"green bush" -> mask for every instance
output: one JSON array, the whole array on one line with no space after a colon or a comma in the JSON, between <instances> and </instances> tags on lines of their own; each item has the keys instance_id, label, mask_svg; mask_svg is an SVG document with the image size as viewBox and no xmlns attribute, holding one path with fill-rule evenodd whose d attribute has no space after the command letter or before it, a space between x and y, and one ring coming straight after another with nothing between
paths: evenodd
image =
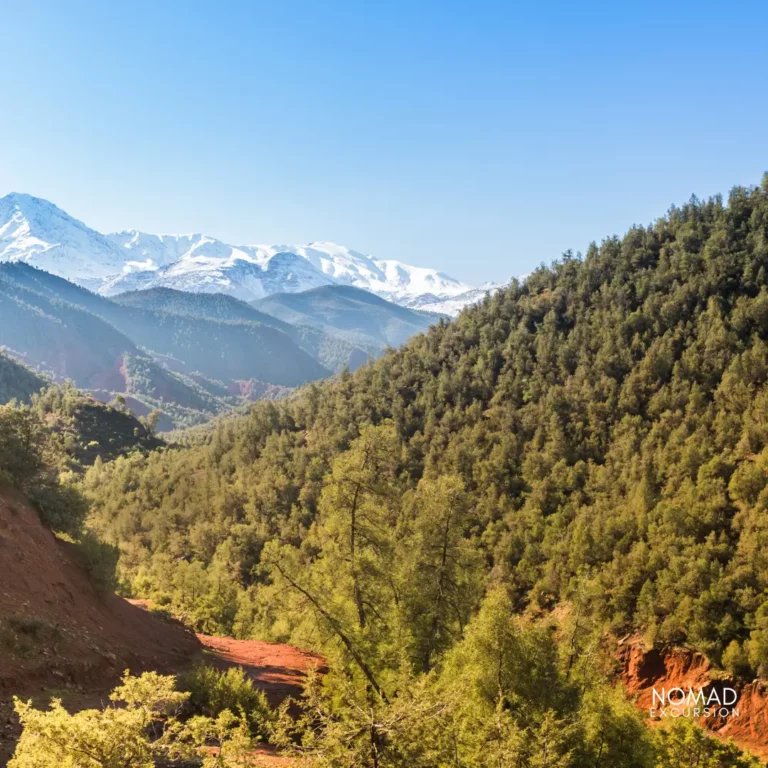
<instances>
[{"instance_id":1,"label":"green bush","mask_svg":"<svg viewBox=\"0 0 768 768\"><path fill-rule=\"evenodd\" d=\"M37 508L43 523L54 531L67 534L77 538L82 532L84 521L88 511L88 504L79 489L73 485L60 483L50 484L46 483L35 488L30 494L30 498Z\"/></svg>"},{"instance_id":2,"label":"green bush","mask_svg":"<svg viewBox=\"0 0 768 768\"><path fill-rule=\"evenodd\" d=\"M116 572L119 553L117 547L102 541L92 532L86 531L75 544L79 561L97 590L102 593L114 592L118 585Z\"/></svg>"},{"instance_id":3,"label":"green bush","mask_svg":"<svg viewBox=\"0 0 768 768\"><path fill-rule=\"evenodd\" d=\"M732 640L723 653L722 660L722 667L735 677L740 678L749 678L753 676L753 673L747 652L737 640Z\"/></svg>"},{"instance_id":4,"label":"green bush","mask_svg":"<svg viewBox=\"0 0 768 768\"><path fill-rule=\"evenodd\" d=\"M215 717L225 710L244 715L253 733L265 738L269 736L269 728L274 716L264 693L256 688L241 667L233 667L223 671L201 664L179 677L179 687L190 694L189 702L196 712L209 717Z\"/></svg>"},{"instance_id":5,"label":"green bush","mask_svg":"<svg viewBox=\"0 0 768 768\"><path fill-rule=\"evenodd\" d=\"M46 468L46 455L50 450L50 436L41 420L30 407L10 405L0 406L0 468L12 478L13 485L23 490L33 487Z\"/></svg>"},{"instance_id":6,"label":"green bush","mask_svg":"<svg viewBox=\"0 0 768 768\"><path fill-rule=\"evenodd\" d=\"M86 709L69 715L59 699L53 699L47 711L36 709L31 703L14 698L15 708L23 729L13 757L9 764L10 768L145 768L155 765L198 765L204 768L232 768L245 765L252 743L245 724L230 712L224 712L216 718L195 717L183 722L178 719L178 712L188 696L175 690L173 677L150 672L134 678L126 672L121 685L110 694L111 704L102 709Z\"/></svg>"},{"instance_id":7,"label":"green bush","mask_svg":"<svg viewBox=\"0 0 768 768\"><path fill-rule=\"evenodd\" d=\"M655 729L654 733L656 753L656 768L681 768L685 766L696 766L700 768L760 768L762 764L760 760L742 751L732 742L723 742L709 736L704 730L689 719L682 718L672 722L668 727Z\"/></svg>"}]
</instances>

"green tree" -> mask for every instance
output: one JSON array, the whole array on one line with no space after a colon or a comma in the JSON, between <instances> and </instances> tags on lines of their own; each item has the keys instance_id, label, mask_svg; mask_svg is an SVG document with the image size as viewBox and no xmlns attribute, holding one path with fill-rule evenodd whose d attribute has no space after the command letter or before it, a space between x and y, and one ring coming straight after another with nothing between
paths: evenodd
<instances>
[{"instance_id":1,"label":"green tree","mask_svg":"<svg viewBox=\"0 0 768 768\"><path fill-rule=\"evenodd\" d=\"M396 559L399 570L399 590L410 630L414 638L413 654L418 667L425 672L432 668L435 657L451 647L461 636L482 591L483 564L475 543L468 536L471 523L470 500L459 475L445 475L434 480L426 478L421 480L406 509L398 536Z\"/></svg>"},{"instance_id":2,"label":"green tree","mask_svg":"<svg viewBox=\"0 0 768 768\"><path fill-rule=\"evenodd\" d=\"M703 730L688 719L678 719L670 726L656 730L656 745L657 753L655 768L688 768L693 765L702 768L757 768L762 765L761 761L744 753L731 743L725 743L707 736Z\"/></svg>"}]
</instances>

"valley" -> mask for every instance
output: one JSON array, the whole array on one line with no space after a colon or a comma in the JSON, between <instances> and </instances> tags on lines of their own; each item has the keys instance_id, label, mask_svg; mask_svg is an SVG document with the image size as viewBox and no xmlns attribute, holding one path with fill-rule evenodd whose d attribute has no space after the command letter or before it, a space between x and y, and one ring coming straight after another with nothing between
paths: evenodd
<instances>
[{"instance_id":1,"label":"valley","mask_svg":"<svg viewBox=\"0 0 768 768\"><path fill-rule=\"evenodd\" d=\"M224 294L190 294L168 289L134 292L109 299L23 263L0 264L0 346L56 381L70 380L108 403L118 395L129 399L138 416L157 411L162 431L199 424L254 399L283 397L298 386L363 364L367 359L380 356L389 344L398 345L438 320L437 315L401 308L360 289L332 286L321 289L324 299L289 322ZM341 316L333 303L348 302ZM293 295L303 301L304 294Z\"/></svg>"}]
</instances>

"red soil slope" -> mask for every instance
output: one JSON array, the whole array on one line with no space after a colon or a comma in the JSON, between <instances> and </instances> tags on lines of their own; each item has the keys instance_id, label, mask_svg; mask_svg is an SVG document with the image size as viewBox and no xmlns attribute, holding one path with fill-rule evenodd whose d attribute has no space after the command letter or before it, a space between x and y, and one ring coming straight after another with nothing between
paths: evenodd
<instances>
[{"instance_id":1,"label":"red soil slope","mask_svg":"<svg viewBox=\"0 0 768 768\"><path fill-rule=\"evenodd\" d=\"M166 622L113 595L99 595L78 564L74 548L58 539L40 523L38 516L21 495L3 491L0 495L0 673L0 696L23 691L33 686L73 683L112 682L128 667L133 671L177 668L200 649L195 635L174 622Z\"/></svg>"},{"instance_id":2,"label":"red soil slope","mask_svg":"<svg viewBox=\"0 0 768 768\"><path fill-rule=\"evenodd\" d=\"M708 660L701 654L691 649L682 647L671 647L660 650L645 650L641 641L634 638L622 644L620 656L623 668L622 681L627 692L634 696L638 707L648 713L653 705L652 689L680 687L687 691L689 687L721 690L726 686L736 689L740 695L737 704L738 716L701 718L698 723L722 739L731 739L741 747L750 751L764 759L768 758L768 686L759 680L744 685L723 677L721 672L716 674Z\"/></svg>"}]
</instances>

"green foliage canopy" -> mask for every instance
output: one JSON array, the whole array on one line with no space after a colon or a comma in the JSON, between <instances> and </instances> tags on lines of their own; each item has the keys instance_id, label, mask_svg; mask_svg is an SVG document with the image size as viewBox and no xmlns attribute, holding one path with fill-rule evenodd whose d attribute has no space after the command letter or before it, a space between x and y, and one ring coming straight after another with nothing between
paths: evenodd
<instances>
[{"instance_id":1,"label":"green foliage canopy","mask_svg":"<svg viewBox=\"0 0 768 768\"><path fill-rule=\"evenodd\" d=\"M448 524L450 587L428 612L437 629L414 628L412 663L433 666L479 603L476 580L499 579L509 587L517 609L548 610L578 593L589 594L589 613L618 632L641 630L651 642L690 642L717 662L728 647L730 660L746 658L752 674L768 669L768 571L765 521L768 439L768 181L758 188L734 188L728 200L690 201L653 224L591 246L583 258L568 255L462 313L454 323L443 323L373 363L324 385L310 385L290 403L256 405L248 416L222 421L195 446L122 459L90 471L85 483L94 506L93 525L122 549L122 572L136 591L192 613L197 609L174 583L175 571L198 568L207 625L229 632L290 637L297 625L261 600L278 574L262 558L274 546L313 578L338 567L338 600L355 600L356 588L372 605L370 621L375 622L386 573L411 571L400 598L411 599L407 583L426 583L438 573L433 555L441 519ZM393 499L370 485L365 495L362 549L344 553L341 531L351 517L328 499L341 492L335 472L350 473L367 425L386 429L391 449L378 473L393 491ZM417 489L450 474L459 490ZM428 503L439 494L454 496L453 502ZM434 637L434 648L424 646L424 637Z\"/></svg>"}]
</instances>

